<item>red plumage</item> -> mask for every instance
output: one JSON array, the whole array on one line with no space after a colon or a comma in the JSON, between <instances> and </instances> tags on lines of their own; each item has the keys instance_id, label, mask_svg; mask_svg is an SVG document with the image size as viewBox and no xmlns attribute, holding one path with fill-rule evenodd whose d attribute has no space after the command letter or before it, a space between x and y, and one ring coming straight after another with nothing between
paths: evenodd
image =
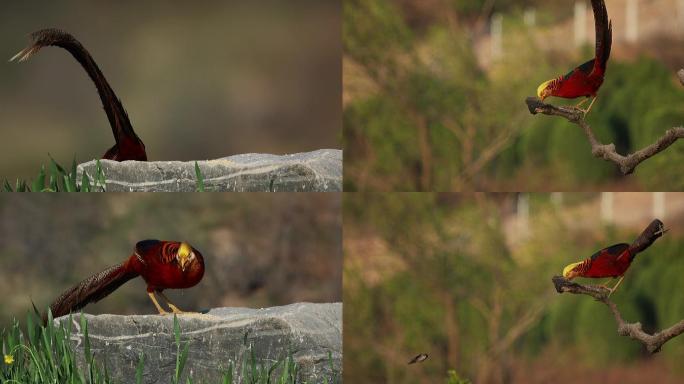
<instances>
[{"instance_id":1,"label":"red plumage","mask_svg":"<svg viewBox=\"0 0 684 384\"><path fill-rule=\"evenodd\" d=\"M591 278L618 277L624 274L631 264L635 255L628 244L624 243L620 243L600 250L595 253L589 258L585 260L573 270L573 277L586 277Z\"/></svg>"},{"instance_id":2,"label":"red plumage","mask_svg":"<svg viewBox=\"0 0 684 384\"><path fill-rule=\"evenodd\" d=\"M145 240L137 243L133 254L120 264L111 267L82 281L62 294L49 306L54 317L62 316L82 308L89 303L96 302L107 296L126 282L138 276L142 277L147 284L147 292L154 304L161 314L166 313L159 305L154 296L155 292L166 300L173 312L178 313L182 312L163 295L162 291L166 289L182 289L194 286L202 279L204 272L204 261L200 252L186 243L174 241Z\"/></svg>"},{"instance_id":3,"label":"red plumage","mask_svg":"<svg viewBox=\"0 0 684 384\"><path fill-rule=\"evenodd\" d=\"M631 265L637 254L649 247L653 242L664 234L667 230L659 219L654 219L632 244L622 243L616 244L602 249L593 254L591 257L580 262L573 263L565 267L563 271L563 278L570 280L576 277L597 278L620 278L617 284L610 290L611 294L619 285L624 275Z\"/></svg>"},{"instance_id":4,"label":"red plumage","mask_svg":"<svg viewBox=\"0 0 684 384\"><path fill-rule=\"evenodd\" d=\"M546 97L553 96L565 98L590 97L596 97L597 93L603 82L608 60L610 55L612 40L612 26L609 20L604 0L591 0L595 20L596 38L595 57L572 70L567 74L548 81L542 84L538 89L538 97L543 101Z\"/></svg>"}]
</instances>

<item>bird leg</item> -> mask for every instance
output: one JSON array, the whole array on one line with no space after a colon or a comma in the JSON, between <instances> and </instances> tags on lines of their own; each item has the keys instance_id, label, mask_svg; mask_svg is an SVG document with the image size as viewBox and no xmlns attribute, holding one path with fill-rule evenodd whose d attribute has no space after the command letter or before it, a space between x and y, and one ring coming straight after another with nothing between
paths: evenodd
<instances>
[{"instance_id":1,"label":"bird leg","mask_svg":"<svg viewBox=\"0 0 684 384\"><path fill-rule=\"evenodd\" d=\"M158 291L158 293L166 302L169 307L172 311L172 312L176 314L188 313L190 312L183 311L181 310L176 306L160 291Z\"/></svg>"},{"instance_id":2,"label":"bird leg","mask_svg":"<svg viewBox=\"0 0 684 384\"><path fill-rule=\"evenodd\" d=\"M580 107L584 104L585 104L588 99L589 98L583 98L579 103L575 105L575 108L582 110Z\"/></svg>"},{"instance_id":3,"label":"bird leg","mask_svg":"<svg viewBox=\"0 0 684 384\"><path fill-rule=\"evenodd\" d=\"M153 292L148 292L148 295L159 312L160 315L164 315L168 313L160 306L155 297Z\"/></svg>"},{"instance_id":4,"label":"bird leg","mask_svg":"<svg viewBox=\"0 0 684 384\"><path fill-rule=\"evenodd\" d=\"M574 107L576 108L583 112L585 115L588 114L592 107L597 97L595 96L594 96L588 108L585 110L579 107L582 105L589 99L587 98L584 99L579 103Z\"/></svg>"},{"instance_id":5,"label":"bird leg","mask_svg":"<svg viewBox=\"0 0 684 384\"><path fill-rule=\"evenodd\" d=\"M608 297L616 290L623 280L624 279L624 275L622 276L621 276L617 283L617 284L614 285L612 289L610 289L610 293L609 293Z\"/></svg>"},{"instance_id":6,"label":"bird leg","mask_svg":"<svg viewBox=\"0 0 684 384\"><path fill-rule=\"evenodd\" d=\"M586 114L588 114L592 107L597 97L595 96L594 96L590 104L585 113Z\"/></svg>"}]
</instances>

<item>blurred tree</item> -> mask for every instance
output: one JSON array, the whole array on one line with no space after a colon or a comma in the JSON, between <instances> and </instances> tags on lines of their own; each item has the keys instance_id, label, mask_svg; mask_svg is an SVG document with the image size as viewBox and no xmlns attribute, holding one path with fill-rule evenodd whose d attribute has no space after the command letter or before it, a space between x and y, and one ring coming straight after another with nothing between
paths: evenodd
<instances>
[{"instance_id":1,"label":"blurred tree","mask_svg":"<svg viewBox=\"0 0 684 384\"><path fill-rule=\"evenodd\" d=\"M500 383L534 377L543 382L553 373L586 369L603 372L603 368L652 363L672 371L672 378L683 375L678 363L684 355L684 337L671 340L657 356L645 356L639 343L617 334L612 314L602 305L584 297L556 294L550 280L568 261L590 256L595 249L635 237L639 232L604 225L592 219L578 219L577 214L587 215L586 206L596 194L564 194L562 205L550 201L548 194L530 195L529 231L523 231L515 217L515 194L364 194L351 195L344 200L345 265L345 374L352 381L404 383L433 383L452 368L475 382ZM641 321L647 331L669 327L683 317L684 283L678 276L684 271L684 260L681 256L682 237L670 230L654 247L639 255L614 300L628 322ZM524 371L524 367L548 364L547 356L553 356L554 366L546 367L542 375ZM405 366L409 359L418 353L428 353L431 358L420 364ZM639 368L632 366L631 371L639 378Z\"/></svg>"},{"instance_id":2,"label":"blurred tree","mask_svg":"<svg viewBox=\"0 0 684 384\"><path fill-rule=\"evenodd\" d=\"M349 190L561 190L571 188L597 189L617 183L630 188L637 182L643 188L668 189L684 176L681 167L673 167L684 154L681 143L677 143L640 166L635 178L626 178L618 174L614 165L593 157L587 140L581 129L561 119L530 115L521 100L533 93L537 84L585 57L592 48L588 44L575 51L560 51L549 47L547 28L556 24L541 24L533 28L523 22L521 10L536 2L448 1L373 0L345 2L343 40L345 98L343 116L345 156L345 187ZM609 66L606 79L589 121L600 141L613 142L622 154L651 143L668 128L680 125L684 118L682 103L684 92L669 69L654 59L642 57L632 61L614 60ZM493 10L500 12L505 28L502 57L495 60L485 53L489 48L488 22ZM536 5L540 14L566 17L571 8L541 3Z\"/></svg>"}]
</instances>

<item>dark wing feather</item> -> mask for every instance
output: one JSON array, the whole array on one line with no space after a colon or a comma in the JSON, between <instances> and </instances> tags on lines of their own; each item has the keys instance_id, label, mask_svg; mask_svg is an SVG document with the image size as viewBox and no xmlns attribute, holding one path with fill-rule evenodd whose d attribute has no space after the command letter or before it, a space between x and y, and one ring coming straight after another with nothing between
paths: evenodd
<instances>
[{"instance_id":1,"label":"dark wing feather","mask_svg":"<svg viewBox=\"0 0 684 384\"><path fill-rule=\"evenodd\" d=\"M629 249L629 244L623 243L618 243L602 249L598 251L591 256L591 261L595 260L598 256L604 253L605 253L616 256L617 257L628 249Z\"/></svg>"},{"instance_id":2,"label":"dark wing feather","mask_svg":"<svg viewBox=\"0 0 684 384\"><path fill-rule=\"evenodd\" d=\"M135 251L142 256L145 254L151 253L158 252L163 242L155 239L149 239L147 240L143 240L138 242L135 247Z\"/></svg>"},{"instance_id":3,"label":"dark wing feather","mask_svg":"<svg viewBox=\"0 0 684 384\"><path fill-rule=\"evenodd\" d=\"M608 14L604 0L591 0L593 12L594 13L596 37L595 60L592 73L593 72L605 73L607 62L610 55L612 43L612 24L608 18Z\"/></svg>"}]
</instances>

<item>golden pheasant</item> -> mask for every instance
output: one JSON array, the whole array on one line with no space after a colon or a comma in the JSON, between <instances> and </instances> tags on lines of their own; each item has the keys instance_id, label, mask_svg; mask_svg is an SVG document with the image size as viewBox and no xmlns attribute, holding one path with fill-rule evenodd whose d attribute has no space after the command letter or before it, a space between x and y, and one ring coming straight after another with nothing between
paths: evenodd
<instances>
[{"instance_id":1,"label":"golden pheasant","mask_svg":"<svg viewBox=\"0 0 684 384\"><path fill-rule=\"evenodd\" d=\"M597 93L603 82L608 60L610 55L612 40L612 26L609 20L604 0L591 0L595 23L596 40L595 57L566 74L542 83L537 90L537 95L542 101L549 96L568 98L586 97L576 107L578 108L587 101L589 97L593 98L587 110L583 110L585 114L589 112L597 96Z\"/></svg>"},{"instance_id":2,"label":"golden pheasant","mask_svg":"<svg viewBox=\"0 0 684 384\"><path fill-rule=\"evenodd\" d=\"M159 305L155 297L155 293L164 299L173 313L184 313L161 292L166 289L179 289L192 287L202 279L204 272L204 261L200 252L184 242L151 240L145 240L137 243L133 253L126 261L111 267L82 281L62 294L49 306L54 317L59 317L80 309L89 303L96 302L110 294L126 282L138 276L142 277L147 284L148 295L160 314L168 313Z\"/></svg>"},{"instance_id":3,"label":"golden pheasant","mask_svg":"<svg viewBox=\"0 0 684 384\"><path fill-rule=\"evenodd\" d=\"M632 244L622 243L617 244L601 249L585 260L567 265L563 270L563 277L569 281L576 277L597 278L620 278L612 288L605 287L610 290L609 296L616 290L624 278L625 273L631 265L637 254L650 246L655 240L663 235L667 230L659 219L655 219L651 223Z\"/></svg>"}]
</instances>

